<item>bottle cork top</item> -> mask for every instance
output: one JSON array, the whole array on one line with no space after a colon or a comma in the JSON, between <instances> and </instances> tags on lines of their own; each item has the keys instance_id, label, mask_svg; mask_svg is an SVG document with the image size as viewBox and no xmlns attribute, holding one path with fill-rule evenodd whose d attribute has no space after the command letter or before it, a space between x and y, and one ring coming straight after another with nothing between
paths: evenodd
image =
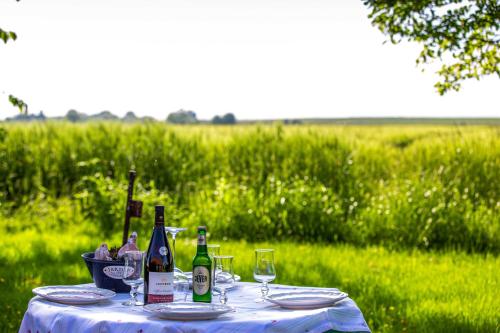
<instances>
[{"instance_id":1,"label":"bottle cork top","mask_svg":"<svg viewBox=\"0 0 500 333\"><path fill-rule=\"evenodd\" d=\"M155 206L155 221L163 223L164 219L164 206L160 205L156 205L158 206Z\"/></svg>"}]
</instances>

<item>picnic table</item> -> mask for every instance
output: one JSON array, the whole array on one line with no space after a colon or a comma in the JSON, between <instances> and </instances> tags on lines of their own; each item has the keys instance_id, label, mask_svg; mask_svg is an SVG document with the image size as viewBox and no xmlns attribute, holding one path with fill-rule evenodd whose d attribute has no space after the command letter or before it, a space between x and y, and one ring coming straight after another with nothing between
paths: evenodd
<instances>
[{"instance_id":1,"label":"picnic table","mask_svg":"<svg viewBox=\"0 0 500 333\"><path fill-rule=\"evenodd\" d=\"M213 320L193 321L175 321L160 319L147 312L140 306L125 306L120 304L128 298L129 294L117 294L112 300L90 305L80 305L76 306L54 303L37 296L30 301L19 330L20 333L51 332L49 333L72 332L140 333L155 332L169 333L226 332L256 333L261 332L284 332L288 333L301 332L315 333L334 332L371 332L360 310L352 299L347 298L330 307L311 310L286 310L268 302L256 303L255 299L260 295L260 284L245 282L240 282L236 288L228 293L229 300L228 304L236 310ZM296 290L333 290L326 288L320 288L298 287L272 284L270 288L270 293L281 293ZM218 302L218 297L214 296L213 302ZM174 295L177 299L183 295Z\"/></svg>"}]
</instances>

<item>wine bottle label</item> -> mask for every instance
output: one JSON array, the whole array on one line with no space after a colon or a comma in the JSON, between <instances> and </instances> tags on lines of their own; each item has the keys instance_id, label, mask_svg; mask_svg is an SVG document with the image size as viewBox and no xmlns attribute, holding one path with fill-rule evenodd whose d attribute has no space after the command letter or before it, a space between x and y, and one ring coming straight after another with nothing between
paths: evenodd
<instances>
[{"instance_id":1,"label":"wine bottle label","mask_svg":"<svg viewBox=\"0 0 500 333\"><path fill-rule=\"evenodd\" d=\"M149 272L148 297L148 303L173 302L173 280L174 272Z\"/></svg>"},{"instance_id":2,"label":"wine bottle label","mask_svg":"<svg viewBox=\"0 0 500 333\"><path fill-rule=\"evenodd\" d=\"M193 290L195 294L202 295L206 294L209 290L210 284L210 273L208 269L206 267L202 266L196 266L193 270Z\"/></svg>"}]
</instances>

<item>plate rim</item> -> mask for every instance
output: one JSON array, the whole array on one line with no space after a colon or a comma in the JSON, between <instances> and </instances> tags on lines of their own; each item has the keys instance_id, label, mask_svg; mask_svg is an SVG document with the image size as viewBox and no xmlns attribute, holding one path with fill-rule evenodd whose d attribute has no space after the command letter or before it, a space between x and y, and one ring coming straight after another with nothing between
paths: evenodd
<instances>
[{"instance_id":1,"label":"plate rim","mask_svg":"<svg viewBox=\"0 0 500 333\"><path fill-rule=\"evenodd\" d=\"M319 290L317 291L312 290L308 291L294 291L286 293L278 293L266 296L266 300L281 307L293 309L301 309L299 308L308 309L320 307L327 305L332 305L348 297L347 293L337 290L330 291L326 290ZM316 293L321 293L325 294L330 293L336 293L337 295L329 297L331 299L326 298L321 301L315 303L303 304L296 302L290 303L286 300L282 301L274 298L280 296L292 296L295 294L306 294L309 293L313 294Z\"/></svg>"},{"instance_id":2,"label":"plate rim","mask_svg":"<svg viewBox=\"0 0 500 333\"><path fill-rule=\"evenodd\" d=\"M32 289L33 294L48 300L57 302L61 303L72 304L79 304L88 303L86 304L96 303L101 301L110 299L116 296L116 292L107 289L90 286L80 285L51 285L47 286L43 286L37 287ZM69 298L54 296L48 294L43 292L43 291L48 289L73 290L78 289L90 291L97 291L100 293L100 297L92 299L86 298Z\"/></svg>"},{"instance_id":3,"label":"plate rim","mask_svg":"<svg viewBox=\"0 0 500 333\"><path fill-rule=\"evenodd\" d=\"M290 291L282 290L278 290L281 291L268 296L288 295L301 294L348 294L344 292L337 289L325 290L303 290L295 289L293 290L288 290Z\"/></svg>"},{"instance_id":4,"label":"plate rim","mask_svg":"<svg viewBox=\"0 0 500 333\"><path fill-rule=\"evenodd\" d=\"M168 319L176 319L180 320L193 319L197 320L210 319L214 319L224 314L234 311L234 307L228 305L222 304L203 303L191 302L172 302L168 303L156 303L148 304L144 305L143 309L147 312L152 314L158 317ZM160 311L150 308L153 307L157 307L163 305L169 306L174 305L178 306L183 304L191 306L196 305L194 306L202 307L215 306L223 309L206 312L187 312L165 311Z\"/></svg>"}]
</instances>

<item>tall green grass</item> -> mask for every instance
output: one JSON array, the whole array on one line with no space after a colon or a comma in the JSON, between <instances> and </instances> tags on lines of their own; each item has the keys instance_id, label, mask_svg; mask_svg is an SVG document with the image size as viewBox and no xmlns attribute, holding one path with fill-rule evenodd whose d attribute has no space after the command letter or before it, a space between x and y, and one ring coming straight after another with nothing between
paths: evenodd
<instances>
[{"instance_id":1,"label":"tall green grass","mask_svg":"<svg viewBox=\"0 0 500 333\"><path fill-rule=\"evenodd\" d=\"M58 198L69 198L107 234L120 232L128 168L135 168L139 176L138 195L150 205L161 203L169 205L169 217L177 223L188 226L207 224L214 234L234 239L261 240L269 239L349 243L357 245L379 244L396 248L449 249L498 253L500 249L500 130L496 127L377 126L369 127L329 126L245 126L223 127L199 126L170 126L163 124L132 125L111 123L82 124L49 123L43 124L4 125L0 139L0 209L6 214L10 214L23 206ZM136 227L144 229L151 212L146 205L146 217Z\"/></svg>"}]
</instances>

